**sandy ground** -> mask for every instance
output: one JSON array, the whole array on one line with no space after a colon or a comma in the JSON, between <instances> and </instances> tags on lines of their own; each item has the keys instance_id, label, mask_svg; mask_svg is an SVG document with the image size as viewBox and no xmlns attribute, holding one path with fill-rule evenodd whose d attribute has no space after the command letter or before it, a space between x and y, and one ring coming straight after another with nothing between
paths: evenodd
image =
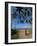
<instances>
[{"instance_id":1,"label":"sandy ground","mask_svg":"<svg viewBox=\"0 0 37 46\"><path fill-rule=\"evenodd\" d=\"M17 34L15 34L11 36L13 40L14 39L29 39L32 38L32 31L31 33L32 30L18 30ZM25 32L27 31L27 33ZM30 32L29 33L29 31L30 31ZM18 37L19 38L17 38L17 37Z\"/></svg>"},{"instance_id":2,"label":"sandy ground","mask_svg":"<svg viewBox=\"0 0 37 46\"><path fill-rule=\"evenodd\" d=\"M28 38L32 38L32 33L30 31L26 36L25 30L19 30L18 34L20 39Z\"/></svg>"}]
</instances>

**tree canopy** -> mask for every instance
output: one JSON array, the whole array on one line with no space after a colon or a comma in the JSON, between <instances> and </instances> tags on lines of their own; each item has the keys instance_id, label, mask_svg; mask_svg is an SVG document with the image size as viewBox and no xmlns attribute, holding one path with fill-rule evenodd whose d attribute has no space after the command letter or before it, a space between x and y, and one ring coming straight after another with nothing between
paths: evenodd
<instances>
[{"instance_id":1,"label":"tree canopy","mask_svg":"<svg viewBox=\"0 0 37 46\"><path fill-rule=\"evenodd\" d=\"M19 20L21 22L19 23L24 23L24 22L32 24L32 7L12 7L11 9L12 13L11 11L11 17L12 19L16 19L16 21Z\"/></svg>"}]
</instances>

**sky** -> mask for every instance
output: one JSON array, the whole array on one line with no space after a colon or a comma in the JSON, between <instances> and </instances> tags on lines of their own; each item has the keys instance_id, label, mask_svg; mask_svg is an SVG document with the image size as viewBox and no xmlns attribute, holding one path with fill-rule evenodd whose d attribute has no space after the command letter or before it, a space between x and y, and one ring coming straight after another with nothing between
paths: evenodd
<instances>
[{"instance_id":1,"label":"sky","mask_svg":"<svg viewBox=\"0 0 37 46\"><path fill-rule=\"evenodd\" d=\"M16 12L16 16L15 14L16 18L15 19L11 18L11 28L13 29L17 28L15 29L20 29L18 28L22 29L20 28L28 29L32 28L32 24L24 22L25 23L18 23L16 22L20 19L18 18L20 14L21 15L23 13L19 14L19 11L16 11L17 8L15 7L11 7L11 14L14 14L12 13ZM31 18L32 19L31 13L30 16L26 17L28 18L25 18L29 20ZM24 9L23 10L25 13ZM14 15L10 15L12 16Z\"/></svg>"},{"instance_id":2,"label":"sky","mask_svg":"<svg viewBox=\"0 0 37 46\"><path fill-rule=\"evenodd\" d=\"M32 27L33 26L29 23L24 22L26 23L19 23L18 25L18 23L14 21L12 25L12 28L15 29L15 28L18 29L25 28L23 29L28 29Z\"/></svg>"}]
</instances>

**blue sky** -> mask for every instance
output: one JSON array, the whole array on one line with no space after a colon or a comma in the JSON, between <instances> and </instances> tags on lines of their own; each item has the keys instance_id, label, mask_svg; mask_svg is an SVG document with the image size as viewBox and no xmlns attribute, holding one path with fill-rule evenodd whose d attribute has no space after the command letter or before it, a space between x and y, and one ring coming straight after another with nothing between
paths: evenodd
<instances>
[{"instance_id":1,"label":"blue sky","mask_svg":"<svg viewBox=\"0 0 37 46\"><path fill-rule=\"evenodd\" d=\"M14 21L13 23L12 21L13 25L12 23L12 28L15 29L16 28L17 29L22 28L26 28L24 29L29 28L27 29L31 28L32 25L29 23L24 22L26 23L19 23L18 25L18 23Z\"/></svg>"},{"instance_id":2,"label":"blue sky","mask_svg":"<svg viewBox=\"0 0 37 46\"><path fill-rule=\"evenodd\" d=\"M10 28L15 29L16 28L17 29L22 28L26 29L26 28L30 29L28 28L32 28L32 24L24 22L25 23L17 23L17 20L19 20L18 16L20 15L18 11L15 10L18 8L14 7L11 7L11 13L12 13L16 12L17 14L16 18L15 19L11 18L11 23L12 27ZM30 16L25 19L30 19L31 18L32 20L32 16Z\"/></svg>"}]
</instances>

